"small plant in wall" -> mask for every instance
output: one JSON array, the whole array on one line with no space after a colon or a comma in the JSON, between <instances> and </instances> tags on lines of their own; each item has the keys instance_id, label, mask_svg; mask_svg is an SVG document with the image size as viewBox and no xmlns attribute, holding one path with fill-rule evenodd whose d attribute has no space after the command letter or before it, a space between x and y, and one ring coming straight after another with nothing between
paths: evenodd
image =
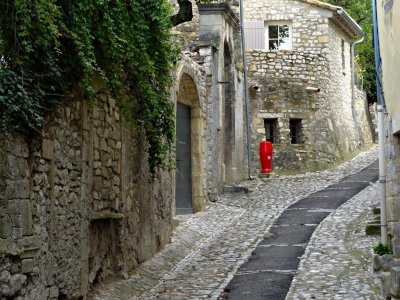
<instances>
[{"instance_id":1,"label":"small plant in wall","mask_svg":"<svg viewBox=\"0 0 400 300\"><path fill-rule=\"evenodd\" d=\"M217 44L214 42L212 42L211 46L213 53L219 52L218 51L219 49Z\"/></svg>"},{"instance_id":2,"label":"small plant in wall","mask_svg":"<svg viewBox=\"0 0 400 300\"><path fill-rule=\"evenodd\" d=\"M374 254L372 260L373 270L375 271L379 271L381 270L385 272L389 271L392 265L393 261L392 250L390 246L385 244L380 243L376 245L372 249Z\"/></svg>"},{"instance_id":3,"label":"small plant in wall","mask_svg":"<svg viewBox=\"0 0 400 300\"><path fill-rule=\"evenodd\" d=\"M238 73L243 73L244 71L244 66L241 64L236 64L235 67Z\"/></svg>"},{"instance_id":4,"label":"small plant in wall","mask_svg":"<svg viewBox=\"0 0 400 300\"><path fill-rule=\"evenodd\" d=\"M237 78L238 82L241 82L240 74L244 74L244 66L241 64L235 64L235 68L237 72Z\"/></svg>"},{"instance_id":5,"label":"small plant in wall","mask_svg":"<svg viewBox=\"0 0 400 300\"><path fill-rule=\"evenodd\" d=\"M392 254L392 250L389 245L384 244L380 243L373 247L373 252L381 256L387 254Z\"/></svg>"}]
</instances>

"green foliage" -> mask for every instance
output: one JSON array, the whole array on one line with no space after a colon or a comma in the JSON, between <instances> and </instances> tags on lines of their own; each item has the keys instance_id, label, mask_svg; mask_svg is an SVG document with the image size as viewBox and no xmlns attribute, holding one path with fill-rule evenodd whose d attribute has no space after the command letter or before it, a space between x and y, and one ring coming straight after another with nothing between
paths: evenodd
<instances>
[{"instance_id":1,"label":"green foliage","mask_svg":"<svg viewBox=\"0 0 400 300\"><path fill-rule=\"evenodd\" d=\"M379 243L373 247L373 252L381 256L387 254L392 254L392 250L391 250L390 246Z\"/></svg>"},{"instance_id":2,"label":"green foliage","mask_svg":"<svg viewBox=\"0 0 400 300\"><path fill-rule=\"evenodd\" d=\"M39 127L43 119L40 113L41 109L37 101L28 95L27 91L24 88L21 78L14 72L0 67L0 131L7 132L8 128L34 130Z\"/></svg>"},{"instance_id":3,"label":"green foliage","mask_svg":"<svg viewBox=\"0 0 400 300\"><path fill-rule=\"evenodd\" d=\"M362 28L365 33L365 41L356 47L356 69L359 76L363 76L364 88L367 94L368 103L376 102L376 88L374 55L373 40L373 34L372 3L371 1L357 0L323 0L324 2L343 7Z\"/></svg>"},{"instance_id":4,"label":"green foliage","mask_svg":"<svg viewBox=\"0 0 400 300\"><path fill-rule=\"evenodd\" d=\"M177 48L171 41L170 23L171 7L167 0L148 0L144 1L130 0L5 0L0 2L0 52L2 56L0 63L5 72L1 72L0 92L1 105L7 106L0 114L2 130L8 131L18 126L37 128L45 112L64 99L62 95L72 88L81 87L90 100L94 95L93 78L99 75L117 101L128 121L143 128L149 143L148 150L150 171L154 172L156 167L164 165L174 138L174 113L168 90L172 82L171 73L178 54ZM5 86L6 74L12 74L14 82L18 82L16 89L21 91L19 98L24 104L19 106L18 114L12 115L8 113L14 107L10 84ZM20 114L32 115L21 119Z\"/></svg>"}]
</instances>

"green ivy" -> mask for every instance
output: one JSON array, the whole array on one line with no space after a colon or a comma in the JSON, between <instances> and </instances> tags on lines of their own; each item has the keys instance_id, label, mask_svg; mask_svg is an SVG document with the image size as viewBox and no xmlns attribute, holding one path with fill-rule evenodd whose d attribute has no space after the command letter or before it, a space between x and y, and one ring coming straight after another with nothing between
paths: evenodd
<instances>
[{"instance_id":1,"label":"green ivy","mask_svg":"<svg viewBox=\"0 0 400 300\"><path fill-rule=\"evenodd\" d=\"M0 2L0 64L1 68L0 93L0 119L2 131L9 131L19 127L29 129L37 129L46 113L61 101L66 101L63 95L73 88L81 87L90 100L94 95L93 82L94 76L100 76L107 85L112 95L117 101L129 123L143 128L148 142L149 166L152 174L157 167L163 167L174 139L174 117L173 106L170 100L169 88L172 83L171 72L178 55L178 49L171 41L171 7L166 0L5 0ZM14 90L19 90L19 95L15 97Z\"/></svg>"},{"instance_id":2,"label":"green ivy","mask_svg":"<svg viewBox=\"0 0 400 300\"><path fill-rule=\"evenodd\" d=\"M385 244L379 243L373 247L373 252L381 256L387 254L392 254L392 250L391 250L390 246Z\"/></svg>"},{"instance_id":3,"label":"green ivy","mask_svg":"<svg viewBox=\"0 0 400 300\"><path fill-rule=\"evenodd\" d=\"M15 72L0 67L0 110L1 114L0 125L0 131L7 133L9 128L12 127L18 130L21 124L25 124L29 130L34 130L39 127L43 120L42 116L40 114L41 108L38 101L28 96L27 92L21 84L20 79Z\"/></svg>"}]
</instances>

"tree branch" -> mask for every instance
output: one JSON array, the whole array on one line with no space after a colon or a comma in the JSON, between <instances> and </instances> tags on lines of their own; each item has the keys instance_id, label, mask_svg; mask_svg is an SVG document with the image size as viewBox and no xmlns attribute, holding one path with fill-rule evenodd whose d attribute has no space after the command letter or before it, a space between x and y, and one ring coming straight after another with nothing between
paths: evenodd
<instances>
[{"instance_id":1,"label":"tree branch","mask_svg":"<svg viewBox=\"0 0 400 300\"><path fill-rule=\"evenodd\" d=\"M182 23L189 21L191 21L193 17L192 7L192 3L188 0L178 0L179 8L179 9L178 13L172 16L171 17L171 21L174 27Z\"/></svg>"}]
</instances>

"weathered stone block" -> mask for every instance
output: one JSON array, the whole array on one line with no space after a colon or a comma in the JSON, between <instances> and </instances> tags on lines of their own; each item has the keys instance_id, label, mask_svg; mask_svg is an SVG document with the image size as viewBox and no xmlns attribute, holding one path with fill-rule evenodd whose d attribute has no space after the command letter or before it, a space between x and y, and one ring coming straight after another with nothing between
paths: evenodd
<instances>
[{"instance_id":1,"label":"weathered stone block","mask_svg":"<svg viewBox=\"0 0 400 300\"><path fill-rule=\"evenodd\" d=\"M320 43L329 43L330 39L329 40L329 36L319 36L318 39Z\"/></svg>"},{"instance_id":2,"label":"weathered stone block","mask_svg":"<svg viewBox=\"0 0 400 300\"><path fill-rule=\"evenodd\" d=\"M4 239L0 238L0 253L6 253L6 254L10 252L10 245L8 240L6 239Z\"/></svg>"},{"instance_id":3,"label":"weathered stone block","mask_svg":"<svg viewBox=\"0 0 400 300\"><path fill-rule=\"evenodd\" d=\"M9 195L13 198L24 199L29 198L30 194L30 185L29 180L22 179L24 180L16 180L14 183L13 191L12 195Z\"/></svg>"},{"instance_id":4,"label":"weathered stone block","mask_svg":"<svg viewBox=\"0 0 400 300\"><path fill-rule=\"evenodd\" d=\"M43 139L42 144L42 157L45 159L50 160L54 160L55 157L54 152L54 142L50 140L46 139Z\"/></svg>"},{"instance_id":5,"label":"weathered stone block","mask_svg":"<svg viewBox=\"0 0 400 300\"><path fill-rule=\"evenodd\" d=\"M20 214L21 208L21 201L19 200L9 200L8 203L7 209L9 214L12 215Z\"/></svg>"},{"instance_id":6,"label":"weathered stone block","mask_svg":"<svg viewBox=\"0 0 400 300\"><path fill-rule=\"evenodd\" d=\"M391 241L393 254L398 257L399 255L400 257L400 238L397 236L395 236Z\"/></svg>"},{"instance_id":7,"label":"weathered stone block","mask_svg":"<svg viewBox=\"0 0 400 300\"><path fill-rule=\"evenodd\" d=\"M391 285L390 294L395 297L398 298L400 298L400 267L393 267L391 270Z\"/></svg>"},{"instance_id":8,"label":"weathered stone block","mask_svg":"<svg viewBox=\"0 0 400 300\"><path fill-rule=\"evenodd\" d=\"M52 299L58 299L59 293L59 291L57 287L51 287L49 290L49 298Z\"/></svg>"},{"instance_id":9,"label":"weathered stone block","mask_svg":"<svg viewBox=\"0 0 400 300\"><path fill-rule=\"evenodd\" d=\"M7 238L11 237L12 229L12 221L11 217L7 214L6 214L1 217L0 218L0 238Z\"/></svg>"},{"instance_id":10,"label":"weathered stone block","mask_svg":"<svg viewBox=\"0 0 400 300\"><path fill-rule=\"evenodd\" d=\"M32 235L33 225L32 215L31 208L31 204L29 200L23 200L21 203L21 209L22 235L26 236L28 235Z\"/></svg>"},{"instance_id":11,"label":"weathered stone block","mask_svg":"<svg viewBox=\"0 0 400 300\"><path fill-rule=\"evenodd\" d=\"M23 259L21 265L21 269L22 273L31 273L33 271L34 263L33 259Z\"/></svg>"},{"instance_id":12,"label":"weathered stone block","mask_svg":"<svg viewBox=\"0 0 400 300\"><path fill-rule=\"evenodd\" d=\"M12 238L14 239L18 239L22 238L22 228L18 228L14 227L12 233Z\"/></svg>"},{"instance_id":13,"label":"weathered stone block","mask_svg":"<svg viewBox=\"0 0 400 300\"><path fill-rule=\"evenodd\" d=\"M27 277L24 275L20 274L16 274L11 276L8 282L8 285L4 287L8 289L4 289L3 287L3 296L9 297L13 297L14 296L21 290L23 286L26 281Z\"/></svg>"},{"instance_id":14,"label":"weathered stone block","mask_svg":"<svg viewBox=\"0 0 400 300\"><path fill-rule=\"evenodd\" d=\"M2 162L3 166L2 167L3 171L2 172L3 174L10 178L15 178L15 179L19 178L20 172L21 174L18 162L18 158L15 155L11 154L7 154L4 162Z\"/></svg>"},{"instance_id":15,"label":"weathered stone block","mask_svg":"<svg viewBox=\"0 0 400 300\"><path fill-rule=\"evenodd\" d=\"M32 247L30 248L25 248L21 254L20 257L23 259L33 258L37 257L40 249L39 247ZM41 246L44 251L46 249L46 245L44 242Z\"/></svg>"}]
</instances>

